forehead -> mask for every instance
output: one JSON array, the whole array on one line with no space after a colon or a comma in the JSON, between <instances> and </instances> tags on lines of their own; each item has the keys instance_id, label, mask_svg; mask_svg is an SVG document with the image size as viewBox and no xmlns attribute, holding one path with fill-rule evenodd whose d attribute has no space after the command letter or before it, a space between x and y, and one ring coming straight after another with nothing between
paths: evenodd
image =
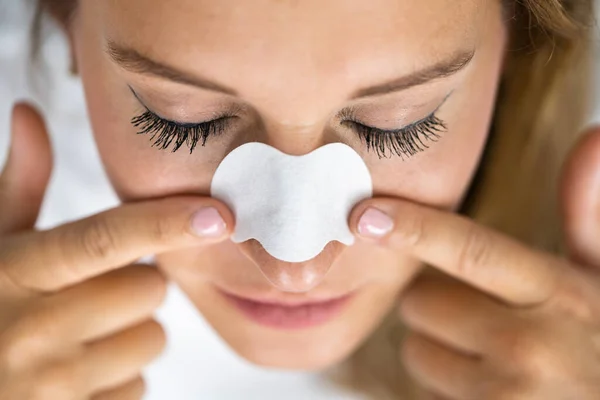
<instances>
[{"instance_id":1,"label":"forehead","mask_svg":"<svg viewBox=\"0 0 600 400\"><path fill-rule=\"evenodd\" d=\"M368 54L372 57L378 57L380 53L388 54L392 49L401 54L414 56L425 51L435 54L457 46L463 42L476 40L478 25L487 3L494 3L495 0L250 0L227 1L214 0L88 0L87 2L101 18L105 32L112 39L129 42L147 49L159 49L163 54L173 52L184 58L227 52L238 58L260 59L267 55L273 63L291 58L301 63L330 63L336 59L342 68L346 54Z\"/></svg>"},{"instance_id":2,"label":"forehead","mask_svg":"<svg viewBox=\"0 0 600 400\"><path fill-rule=\"evenodd\" d=\"M332 104L349 95L355 88L369 86L431 65L439 60L449 58L457 52L474 50L484 39L489 26L497 26L500 8L498 0L231 0L84 0L82 13L89 17L86 22L96 25L103 38L133 48L150 57L191 73L209 77L236 89L243 98L263 110L278 111L282 103L310 115L309 110L322 108L321 104ZM313 98L309 106L303 99Z\"/></svg>"}]
</instances>

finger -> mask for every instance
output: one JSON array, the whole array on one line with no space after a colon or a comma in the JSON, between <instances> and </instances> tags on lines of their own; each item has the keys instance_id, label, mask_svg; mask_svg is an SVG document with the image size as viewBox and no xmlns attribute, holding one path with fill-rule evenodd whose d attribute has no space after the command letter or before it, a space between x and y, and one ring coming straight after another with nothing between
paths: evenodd
<instances>
[{"instance_id":1,"label":"finger","mask_svg":"<svg viewBox=\"0 0 600 400\"><path fill-rule=\"evenodd\" d=\"M467 218L451 213L395 199L380 199L368 199L354 209L351 216L351 225L357 234L365 238L373 239L378 243L395 251L406 252L416 258L437 268L458 279L511 303L523 305L541 303L548 299L556 289L563 272L562 264L556 259L545 253L532 249L504 235L479 225ZM377 207L365 212L370 205ZM362 214L363 218L359 226L359 218Z\"/></svg>"},{"instance_id":2,"label":"finger","mask_svg":"<svg viewBox=\"0 0 600 400\"><path fill-rule=\"evenodd\" d=\"M490 346L490 338L494 335L496 328L510 323L509 310L503 305L481 292L459 281L434 276L420 275L407 289L402 295L399 304L400 316L409 327L467 355L476 356L489 352Z\"/></svg>"},{"instance_id":3,"label":"finger","mask_svg":"<svg viewBox=\"0 0 600 400\"><path fill-rule=\"evenodd\" d=\"M80 362L80 367L89 385L89 392L94 394L116 388L136 378L148 364L161 354L166 343L166 336L160 324L155 321L148 321L110 337L89 345Z\"/></svg>"},{"instance_id":4,"label":"finger","mask_svg":"<svg viewBox=\"0 0 600 400\"><path fill-rule=\"evenodd\" d=\"M96 395L92 397L92 400L141 400L145 394L146 388L144 379L140 376L129 382L114 389L112 389Z\"/></svg>"},{"instance_id":5,"label":"finger","mask_svg":"<svg viewBox=\"0 0 600 400\"><path fill-rule=\"evenodd\" d=\"M440 395L440 394L429 391L425 391L416 398L419 400L455 400L446 396Z\"/></svg>"},{"instance_id":6,"label":"finger","mask_svg":"<svg viewBox=\"0 0 600 400\"><path fill-rule=\"evenodd\" d=\"M37 220L44 194L51 174L52 162L51 146L45 124L39 112L30 105L20 102L13 107L10 149L5 167L0 176L0 236L13 232L32 228Z\"/></svg>"},{"instance_id":7,"label":"finger","mask_svg":"<svg viewBox=\"0 0 600 400\"><path fill-rule=\"evenodd\" d=\"M130 263L143 256L189 246L200 246L224 240L228 235L233 224L233 216L227 207L216 199L186 196L127 204L82 220L63 225L48 231L30 232L12 236L4 240L0 249L0 277L16 286L32 290L49 291L60 289Z\"/></svg>"},{"instance_id":8,"label":"finger","mask_svg":"<svg viewBox=\"0 0 600 400\"><path fill-rule=\"evenodd\" d=\"M25 311L26 315L10 325L3 333L4 352L8 354L12 364L22 369L34 366L42 359L55 356L57 349L78 348L82 343L96 341L130 328L150 319L156 309L164 299L166 288L165 280L155 267L137 265L114 271L58 293L37 301L35 307Z\"/></svg>"},{"instance_id":9,"label":"finger","mask_svg":"<svg viewBox=\"0 0 600 400\"><path fill-rule=\"evenodd\" d=\"M50 351L66 342L80 343L99 339L140 323L150 318L165 298L166 290L166 281L155 267L138 265L110 272L50 296L40 302L29 321L25 325L36 326L38 331L42 331Z\"/></svg>"},{"instance_id":10,"label":"finger","mask_svg":"<svg viewBox=\"0 0 600 400\"><path fill-rule=\"evenodd\" d=\"M407 335L402 348L402 360L407 371L416 381L427 389L440 395L449 397L453 399L469 399L473 398L476 383L480 382L482 378L482 363L478 360L458 353L418 333L412 332Z\"/></svg>"},{"instance_id":11,"label":"finger","mask_svg":"<svg viewBox=\"0 0 600 400\"><path fill-rule=\"evenodd\" d=\"M449 397L441 395L437 393L431 392L425 392L417 399L422 400L454 400Z\"/></svg>"},{"instance_id":12,"label":"finger","mask_svg":"<svg viewBox=\"0 0 600 400\"><path fill-rule=\"evenodd\" d=\"M600 127L596 127L589 130L571 152L563 171L560 190L560 199L565 235L565 240L571 258L581 264L600 268Z\"/></svg>"}]
</instances>

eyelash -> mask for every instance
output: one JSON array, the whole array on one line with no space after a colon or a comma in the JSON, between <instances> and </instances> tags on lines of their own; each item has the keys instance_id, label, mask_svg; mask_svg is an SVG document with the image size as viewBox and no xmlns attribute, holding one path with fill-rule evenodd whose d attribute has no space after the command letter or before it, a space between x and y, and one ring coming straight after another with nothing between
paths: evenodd
<instances>
[{"instance_id":1,"label":"eyelash","mask_svg":"<svg viewBox=\"0 0 600 400\"><path fill-rule=\"evenodd\" d=\"M438 118L435 111L433 113L419 121L397 130L384 130L368 126L352 119L350 114L342 111L341 118L349 118L342 121L343 125L350 125L358 134L362 142L364 141L368 151L375 151L379 158L388 157L395 154L403 159L414 155L429 148L422 140L436 142L440 137L439 133L447 131L446 123ZM185 142L189 148L191 155L199 141L204 148L209 136L218 136L225 131L231 118L236 118L236 115L223 115L213 120L195 124L183 124L165 119L146 109L143 113L132 118L131 123L139 129L138 134L151 134L152 146L165 151L174 142L173 152L177 151Z\"/></svg>"},{"instance_id":2,"label":"eyelash","mask_svg":"<svg viewBox=\"0 0 600 400\"><path fill-rule=\"evenodd\" d=\"M426 117L405 127L394 130L384 130L368 126L351 119L343 120L343 124L350 125L356 130L362 142L364 142L368 151L374 150L379 158L385 157L388 158L392 155L396 155L402 158L410 157L429 148L423 141L437 142L441 136L439 134L447 131L447 127L444 121L438 118L435 111ZM343 111L342 117L345 116Z\"/></svg>"},{"instance_id":3,"label":"eyelash","mask_svg":"<svg viewBox=\"0 0 600 400\"><path fill-rule=\"evenodd\" d=\"M185 142L192 153L199 141L203 147L204 147L209 136L218 136L226 130L229 120L236 117L232 115L223 115L213 120L195 124L184 124L168 120L160 117L148 109L141 114L131 119L131 123L139 129L138 134L152 134L150 140L153 141L152 147L157 147L162 150L166 150L175 141L173 152L177 151Z\"/></svg>"}]
</instances>

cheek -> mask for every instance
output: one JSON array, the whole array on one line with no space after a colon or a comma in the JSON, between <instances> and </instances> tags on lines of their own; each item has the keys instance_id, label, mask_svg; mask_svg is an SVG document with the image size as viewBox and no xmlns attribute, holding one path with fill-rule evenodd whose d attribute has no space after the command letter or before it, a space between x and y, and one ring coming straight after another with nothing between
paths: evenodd
<instances>
[{"instance_id":1,"label":"cheek","mask_svg":"<svg viewBox=\"0 0 600 400\"><path fill-rule=\"evenodd\" d=\"M130 122L131 118L137 115L142 109L128 90L122 90L126 85L122 82L116 82L100 67L86 60L80 69L85 88L89 114L95 140L107 174L116 192L122 200L133 200L187 193L208 194L210 181L214 171L206 162L192 157L184 149L176 153L152 147L150 136L137 134L137 130Z\"/></svg>"},{"instance_id":2,"label":"cheek","mask_svg":"<svg viewBox=\"0 0 600 400\"><path fill-rule=\"evenodd\" d=\"M368 167L372 172L375 196L386 196L403 198L434 207L446 209L454 209L460 201L477 167L480 155L487 137L487 121L478 116L476 120L471 116L466 116L467 112L475 114L481 110L452 105L454 107L447 107L439 114L440 118L446 122L448 128L437 142L424 142L429 148L403 161L393 159L377 161Z\"/></svg>"},{"instance_id":3,"label":"cheek","mask_svg":"<svg viewBox=\"0 0 600 400\"><path fill-rule=\"evenodd\" d=\"M136 135L136 130L129 121L142 110L123 79L115 72L115 68L104 55L100 41L99 19L90 14L94 9L83 6L74 37L78 64L84 85L90 119L99 151L108 175L116 191L123 201L185 193L208 194L210 182L218 163L224 154L211 154L211 161L207 161L206 155L190 155L184 150L173 153L152 148L148 136ZM404 162L397 160L374 160L369 166L373 175L375 194L409 198L422 203L445 208L454 208L460 201L475 171L488 131L503 46L498 40L492 40L479 52L476 69L469 77L468 82L454 95L457 99L444 112L449 129L438 143L433 144L430 149Z\"/></svg>"},{"instance_id":4,"label":"cheek","mask_svg":"<svg viewBox=\"0 0 600 400\"><path fill-rule=\"evenodd\" d=\"M457 209L478 167L491 125L497 89L499 82L504 44L502 30L496 33L499 39L490 41L486 47L482 48L468 77L460 87L452 95L452 101L447 103L440 111L439 117L445 121L448 129L436 143L426 143L430 148L404 161L398 160L389 160L375 161L369 166L373 175L375 195L401 197L434 207L446 209Z\"/></svg>"},{"instance_id":5,"label":"cheek","mask_svg":"<svg viewBox=\"0 0 600 400\"><path fill-rule=\"evenodd\" d=\"M161 150L153 146L149 135L138 135L137 130L130 122L131 118L137 115L142 109L128 90L124 82L117 82L99 66L86 59L80 69L85 88L89 114L97 147L110 180L121 200L133 200L185 193L208 194L211 177L214 173L213 165L197 157L192 157L183 149L174 154L168 150Z\"/></svg>"},{"instance_id":6,"label":"cheek","mask_svg":"<svg viewBox=\"0 0 600 400\"><path fill-rule=\"evenodd\" d=\"M79 72L83 83L89 116L98 150L109 178L121 200L134 200L185 193L208 194L211 178L217 165L214 157L190 156L189 152L182 150L175 153L152 147L151 135L137 135L137 129L131 123L131 119L141 113L143 109L131 92L126 82L118 73L104 54L98 38L102 36L95 30L96 18L86 18L86 6L83 11L75 28L74 41Z\"/></svg>"}]
</instances>

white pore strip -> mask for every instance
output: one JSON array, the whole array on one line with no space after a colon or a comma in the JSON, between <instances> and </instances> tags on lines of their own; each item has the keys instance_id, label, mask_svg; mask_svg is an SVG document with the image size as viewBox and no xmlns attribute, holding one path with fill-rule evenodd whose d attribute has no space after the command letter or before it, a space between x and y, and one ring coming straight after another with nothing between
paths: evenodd
<instances>
[{"instance_id":1,"label":"white pore strip","mask_svg":"<svg viewBox=\"0 0 600 400\"><path fill-rule=\"evenodd\" d=\"M226 156L217 169L211 184L211 195L227 204L235 214L237 224L231 241L238 243L255 238L272 257L289 262L302 262L317 256L329 242L336 240L347 245L354 244L354 237L348 226L347 220L352 207L361 200L372 196L372 180L368 168L358 153L343 143L328 144L302 156L288 155L267 144L252 142L238 147Z\"/></svg>"}]
</instances>

